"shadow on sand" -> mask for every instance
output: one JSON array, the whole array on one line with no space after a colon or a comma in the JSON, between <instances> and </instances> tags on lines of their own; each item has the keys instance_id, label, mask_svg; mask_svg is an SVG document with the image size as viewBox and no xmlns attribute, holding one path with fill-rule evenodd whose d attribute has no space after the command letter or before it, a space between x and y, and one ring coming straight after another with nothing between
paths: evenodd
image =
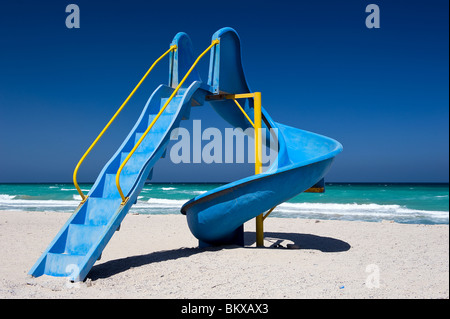
<instances>
[{"instance_id":1,"label":"shadow on sand","mask_svg":"<svg viewBox=\"0 0 450 319\"><path fill-rule=\"evenodd\" d=\"M230 249L243 248L235 245L226 246L203 248L182 248L164 251L154 252L147 254L134 256L108 261L99 265L95 265L89 273L87 277L93 280L107 278L130 269L154 263L188 257L200 253L207 251L218 251L224 249ZM285 233L265 232L265 240L272 243L269 247L265 247L266 249L285 248L284 244L285 240L291 242L299 248L292 250L293 254L297 250L318 250L325 253L336 252L343 252L348 251L351 247L348 243L338 239L308 234L290 233ZM255 232L244 232L244 238L245 248L256 249L262 248L248 247L255 243Z\"/></svg>"},{"instance_id":2,"label":"shadow on sand","mask_svg":"<svg viewBox=\"0 0 450 319\"><path fill-rule=\"evenodd\" d=\"M347 251L352 247L348 243L338 239L328 237L324 237L308 234L294 233L264 232L265 240L272 243L272 245L266 248L285 248L284 241L287 241L291 242L299 248L297 249L312 250L317 250L328 253L337 252L343 252ZM256 236L255 232L246 232L244 235L244 241L246 246L254 245Z\"/></svg>"}]
</instances>

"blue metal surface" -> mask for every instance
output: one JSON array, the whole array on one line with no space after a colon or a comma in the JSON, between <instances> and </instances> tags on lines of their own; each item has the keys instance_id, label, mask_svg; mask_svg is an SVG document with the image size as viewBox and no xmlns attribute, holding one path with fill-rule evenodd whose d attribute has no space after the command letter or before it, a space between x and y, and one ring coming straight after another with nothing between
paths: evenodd
<instances>
[{"instance_id":1,"label":"blue metal surface","mask_svg":"<svg viewBox=\"0 0 450 319\"><path fill-rule=\"evenodd\" d=\"M341 144L334 140L320 135L287 126L274 122L264 108L262 108L263 127L267 131L266 139L274 138L269 134L269 128L278 129L278 137L279 147L277 160L265 173L248 177L220 187L198 196L183 205L181 212L186 215L189 227L194 236L199 239L201 245L217 245L235 243L237 236L236 231L242 231L242 225L247 221L306 190L321 180L327 172L335 156L343 150ZM238 34L232 28L223 28L215 33L211 39L220 39L220 43L215 49L210 59L210 66L208 82L215 94L224 93L231 94L248 93L252 92L248 86L242 64L240 42ZM209 101L213 108L228 122L235 127L247 128L249 123L231 100ZM253 117L253 100L247 100L244 107L246 113Z\"/></svg>"},{"instance_id":2,"label":"blue metal surface","mask_svg":"<svg viewBox=\"0 0 450 319\"><path fill-rule=\"evenodd\" d=\"M79 206L28 273L36 277L43 275L64 276L76 282L85 278L138 196L147 178L151 176L153 166L165 153L172 129L178 127L182 119L188 119L191 105L203 105L206 96L222 93L245 93L252 92L247 84L241 60L240 41L236 32L230 28L224 28L213 34L213 39L220 38L220 43L211 50L208 83L202 82L196 69L191 74L122 171L120 182L125 195L130 198L123 207L115 182L116 173L120 165L135 145L194 61L191 41L185 33L178 33L171 44L177 44L177 51L170 53L169 86L161 85L153 92L135 125L117 151L103 168L88 195L87 201ZM326 137L280 124L273 121L262 107L263 128L278 128L278 136L271 135L269 129L265 136L268 146L271 139L278 138L278 156L276 161L265 173L245 178L215 189L192 199L180 209L186 215L189 228L202 245L215 245L242 242L243 223L304 191L322 179L328 170L335 156L343 149L338 142ZM213 108L230 124L245 130L250 124L236 106L232 100L209 101ZM242 103L247 114L253 118L253 101L249 99Z\"/></svg>"}]
</instances>

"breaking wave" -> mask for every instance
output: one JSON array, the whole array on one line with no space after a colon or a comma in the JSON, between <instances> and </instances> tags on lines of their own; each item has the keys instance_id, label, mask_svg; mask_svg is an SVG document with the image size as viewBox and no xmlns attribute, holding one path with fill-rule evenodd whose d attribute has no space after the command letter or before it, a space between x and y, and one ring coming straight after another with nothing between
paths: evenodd
<instances>
[{"instance_id":1,"label":"breaking wave","mask_svg":"<svg viewBox=\"0 0 450 319\"><path fill-rule=\"evenodd\" d=\"M359 204L355 203L351 204L323 203L287 203L279 204L272 214L275 217L289 217L327 219L356 220L376 221L387 220L394 220L400 222L411 222L415 220L419 221L428 220L441 223L448 223L449 219L449 211L434 211L410 209L400 205L383 205L371 203L372 204Z\"/></svg>"}]
</instances>

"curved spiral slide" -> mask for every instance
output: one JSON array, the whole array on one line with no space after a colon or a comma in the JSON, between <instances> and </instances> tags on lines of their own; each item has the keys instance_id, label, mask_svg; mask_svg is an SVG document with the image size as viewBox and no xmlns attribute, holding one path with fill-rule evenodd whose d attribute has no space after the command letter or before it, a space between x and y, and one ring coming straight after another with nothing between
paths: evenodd
<instances>
[{"instance_id":1,"label":"curved spiral slide","mask_svg":"<svg viewBox=\"0 0 450 319\"><path fill-rule=\"evenodd\" d=\"M34 277L44 275L68 277L72 281L84 280L93 265L101 256L103 250L136 200L146 181L151 178L153 166L165 154L171 131L179 126L181 120L189 118L191 106L203 105L207 101L230 124L244 130L251 125L232 100L209 99L222 94L250 93L241 63L240 41L236 32L230 28L224 28L213 34L213 40L218 38L221 42L213 47L210 56L210 69L207 83L202 82L197 70L193 70L136 151L125 165L119 180L124 194L129 199L124 205L115 183L118 169L191 67L194 61L191 41L185 33L178 33L171 44L178 48L170 54L169 86L160 85L151 95L136 123L117 151L103 168L87 196L55 237L29 272ZM186 216L189 227L194 236L200 240L200 246L242 243L243 223L306 190L322 179L328 170L334 158L343 149L339 143L329 138L280 124L273 121L264 109L262 109L263 127L269 132L263 137L269 142L276 138L278 142L278 157L274 164L264 173L242 179L215 189L192 199L180 209ZM249 98L242 107L249 117L253 117L253 102ZM278 130L277 137L270 133L270 128Z\"/></svg>"},{"instance_id":2,"label":"curved spiral slide","mask_svg":"<svg viewBox=\"0 0 450 319\"><path fill-rule=\"evenodd\" d=\"M303 192L322 180L329 169L335 156L343 150L341 144L330 138L277 123L273 121L266 111L262 107L262 127L268 135L262 137L267 139L266 145L270 145L269 140L274 137L269 133L271 129L276 129L278 133L278 157L274 164L264 173L252 176L233 182L200 195L187 202L181 209L182 213L186 215L189 227L194 236L199 239L201 246L226 244L233 243L242 244L243 236L243 223L261 214ZM211 57L208 83L212 88L213 94L235 94L252 92L247 84L241 60L240 40L238 34L232 28L223 28L215 33L212 38L220 40L220 44L215 47ZM249 122L236 106L232 100L216 100L212 99L208 101L216 111L229 123L244 130L250 126ZM247 100L244 110L253 119L253 105L251 100Z\"/></svg>"}]
</instances>

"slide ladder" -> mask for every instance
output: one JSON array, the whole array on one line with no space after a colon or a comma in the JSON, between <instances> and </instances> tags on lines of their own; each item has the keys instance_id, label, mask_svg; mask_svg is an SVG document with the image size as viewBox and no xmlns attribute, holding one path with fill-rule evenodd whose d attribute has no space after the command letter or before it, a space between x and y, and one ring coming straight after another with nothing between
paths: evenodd
<instances>
[{"instance_id":1,"label":"slide ladder","mask_svg":"<svg viewBox=\"0 0 450 319\"><path fill-rule=\"evenodd\" d=\"M151 178L153 166L165 153L172 129L177 128L183 118L188 120L192 101L202 101L204 84L200 81L195 67L201 58L218 42L214 41L194 62L192 58L192 46L186 34L180 32L174 39L171 46L152 66L81 159L74 172L74 183L82 198L82 202L28 273L35 277L43 275L68 277L71 281L79 281L84 279L115 232L131 207L135 202L147 179ZM114 120L156 64L170 53L170 67L169 86L161 85L151 95L135 125L123 143L102 170L87 196L83 194L76 180L77 171L85 158ZM184 54L187 49L190 54Z\"/></svg>"}]
</instances>

